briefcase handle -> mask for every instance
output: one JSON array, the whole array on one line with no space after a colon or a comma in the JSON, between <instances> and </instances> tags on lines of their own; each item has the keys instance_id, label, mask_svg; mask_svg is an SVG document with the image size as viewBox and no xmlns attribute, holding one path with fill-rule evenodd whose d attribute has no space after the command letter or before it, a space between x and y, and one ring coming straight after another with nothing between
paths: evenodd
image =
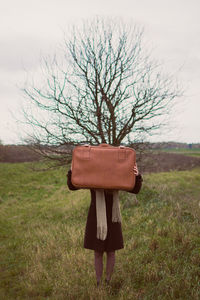
<instances>
[{"instance_id":1,"label":"briefcase handle","mask_svg":"<svg viewBox=\"0 0 200 300\"><path fill-rule=\"evenodd\" d=\"M105 143L101 143L100 145L99 143L99 147L110 147L110 145Z\"/></svg>"},{"instance_id":2,"label":"briefcase handle","mask_svg":"<svg viewBox=\"0 0 200 300\"><path fill-rule=\"evenodd\" d=\"M90 154L91 146L89 144L85 144L85 149L82 153L82 158L86 160L89 160L90 158ZM128 157L126 157L126 153L125 146L119 146L118 149L119 147L118 154L118 158L119 162L120 160L124 160ZM99 147L105 148L108 147L112 147L108 144L104 143L100 144L99 143Z\"/></svg>"},{"instance_id":3,"label":"briefcase handle","mask_svg":"<svg viewBox=\"0 0 200 300\"><path fill-rule=\"evenodd\" d=\"M102 143L97 146L101 147L110 147L111 145L104 143ZM119 146L120 149L124 149L126 147L122 145ZM84 144L85 147L90 147L90 145L88 144Z\"/></svg>"}]
</instances>

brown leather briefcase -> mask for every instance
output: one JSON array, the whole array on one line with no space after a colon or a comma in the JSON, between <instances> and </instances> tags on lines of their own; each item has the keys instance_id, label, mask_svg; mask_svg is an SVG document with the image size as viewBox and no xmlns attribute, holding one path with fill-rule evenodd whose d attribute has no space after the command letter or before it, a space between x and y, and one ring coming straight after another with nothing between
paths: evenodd
<instances>
[{"instance_id":1,"label":"brown leather briefcase","mask_svg":"<svg viewBox=\"0 0 200 300\"><path fill-rule=\"evenodd\" d=\"M136 155L134 150L130 148L122 146L116 147L106 144L101 144L98 146L92 146L88 145L78 146L74 148L72 158L72 176L71 180L73 185L80 188L99 188L106 189L131 190L134 188L135 182L134 167L136 160Z\"/></svg>"}]
</instances>

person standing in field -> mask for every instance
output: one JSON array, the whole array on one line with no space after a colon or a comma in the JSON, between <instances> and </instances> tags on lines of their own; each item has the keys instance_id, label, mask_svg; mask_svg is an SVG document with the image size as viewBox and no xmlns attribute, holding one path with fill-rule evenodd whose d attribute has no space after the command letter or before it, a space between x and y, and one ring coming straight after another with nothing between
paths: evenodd
<instances>
[{"instance_id":1,"label":"person standing in field","mask_svg":"<svg viewBox=\"0 0 200 300\"><path fill-rule=\"evenodd\" d=\"M105 251L107 255L106 268L106 283L109 284L114 269L115 261L115 251L124 248L120 214L119 206L117 206L116 195L115 191L111 190L101 190L101 192L94 189L90 189L91 197L91 202L88 213L84 239L84 248L89 249L94 251L94 263L96 275L97 285L98 287L100 284L103 272L103 255ZM142 184L143 179L141 175L138 170L137 165L134 165L134 173L136 177L134 188L128 192L136 194L140 191ZM70 190L78 190L78 188L73 185L71 179L72 174L72 170L69 170L67 174L67 183ZM103 197L105 200L105 220L103 220L102 213L104 209L102 206L103 201L97 201L99 196L98 192L103 193Z\"/></svg>"}]
</instances>

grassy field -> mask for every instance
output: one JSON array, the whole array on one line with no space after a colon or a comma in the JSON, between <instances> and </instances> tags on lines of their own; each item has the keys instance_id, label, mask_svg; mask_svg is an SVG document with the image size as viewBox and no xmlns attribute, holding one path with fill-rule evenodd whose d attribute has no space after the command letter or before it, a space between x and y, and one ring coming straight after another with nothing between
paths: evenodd
<instances>
[{"instance_id":1,"label":"grassy field","mask_svg":"<svg viewBox=\"0 0 200 300\"><path fill-rule=\"evenodd\" d=\"M11 164L0 164L0 299L18 299L22 300L31 299L45 300L84 299L132 299L200 299L200 168L189 171L158 173L144 175L144 182L142 191L137 197L131 194L120 192L123 221L122 225L125 244L125 248L117 252L116 265L111 284L109 287L103 285L100 289L96 288L92 251L83 249L83 239L88 207L90 202L88 190L69 191L66 185L66 168L44 172L35 172L30 169L31 163ZM35 163L38 167L42 163Z\"/></svg>"},{"instance_id":2,"label":"grassy field","mask_svg":"<svg viewBox=\"0 0 200 300\"><path fill-rule=\"evenodd\" d=\"M162 151L170 153L183 154L189 156L196 157L200 157L200 148L196 148L195 150L195 148L191 149L187 148L189 149L185 148L174 148L172 149L164 149L160 151Z\"/></svg>"}]
</instances>

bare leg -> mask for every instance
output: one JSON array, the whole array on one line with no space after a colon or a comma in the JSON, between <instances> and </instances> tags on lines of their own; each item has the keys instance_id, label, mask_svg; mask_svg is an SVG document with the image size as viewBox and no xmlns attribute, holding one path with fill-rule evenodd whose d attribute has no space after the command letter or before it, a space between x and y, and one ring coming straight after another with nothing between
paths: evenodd
<instances>
[{"instance_id":1,"label":"bare leg","mask_svg":"<svg viewBox=\"0 0 200 300\"><path fill-rule=\"evenodd\" d=\"M115 251L111 252L107 252L107 257L106 272L106 278L107 284L110 280L114 269L115 261Z\"/></svg>"},{"instance_id":2,"label":"bare leg","mask_svg":"<svg viewBox=\"0 0 200 300\"><path fill-rule=\"evenodd\" d=\"M95 261L94 259L95 265L95 270L96 274L97 286L99 285L102 275L103 271L103 252L99 252L95 251L94 254Z\"/></svg>"}]
</instances>

